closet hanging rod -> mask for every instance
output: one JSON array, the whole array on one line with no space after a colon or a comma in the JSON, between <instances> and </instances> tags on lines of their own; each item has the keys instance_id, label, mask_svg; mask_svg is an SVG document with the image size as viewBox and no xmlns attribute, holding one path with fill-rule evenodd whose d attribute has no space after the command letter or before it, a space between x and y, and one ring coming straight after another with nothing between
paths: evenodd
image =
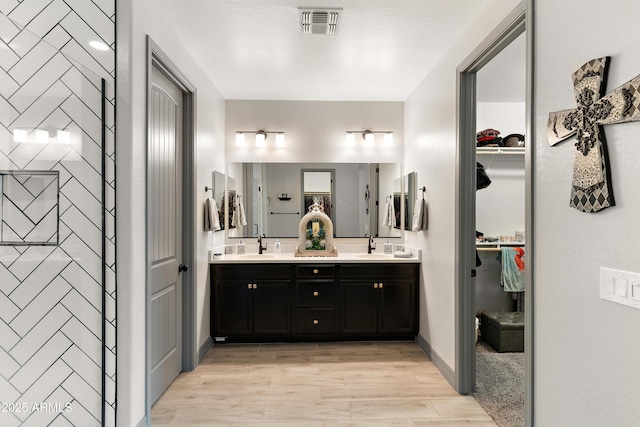
<instances>
[{"instance_id":1,"label":"closet hanging rod","mask_svg":"<svg viewBox=\"0 0 640 427\"><path fill-rule=\"evenodd\" d=\"M270 212L271 215L298 215L301 213L299 212Z\"/></svg>"}]
</instances>

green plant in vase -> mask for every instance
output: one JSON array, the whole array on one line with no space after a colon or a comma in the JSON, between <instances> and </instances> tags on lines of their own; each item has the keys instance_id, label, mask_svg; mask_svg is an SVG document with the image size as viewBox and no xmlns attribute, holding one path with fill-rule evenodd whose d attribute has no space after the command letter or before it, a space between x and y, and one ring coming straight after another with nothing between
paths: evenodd
<instances>
[{"instance_id":1,"label":"green plant in vase","mask_svg":"<svg viewBox=\"0 0 640 427\"><path fill-rule=\"evenodd\" d=\"M306 231L306 246L305 244L307 250L325 250L326 245L325 234L324 226L318 221L310 221L309 226Z\"/></svg>"}]
</instances>

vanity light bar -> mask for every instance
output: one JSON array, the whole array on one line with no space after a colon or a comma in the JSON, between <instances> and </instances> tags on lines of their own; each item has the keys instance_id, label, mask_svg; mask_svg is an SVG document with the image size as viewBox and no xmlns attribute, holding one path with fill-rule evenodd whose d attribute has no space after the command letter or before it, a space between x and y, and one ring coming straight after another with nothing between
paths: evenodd
<instances>
[{"instance_id":1,"label":"vanity light bar","mask_svg":"<svg viewBox=\"0 0 640 427\"><path fill-rule=\"evenodd\" d=\"M260 130L256 131L236 131L236 147L242 147L246 146L245 134L255 134L255 147L266 147L266 141L268 134L276 134L275 143L276 147L285 147L284 136L284 132L280 131L269 131Z\"/></svg>"},{"instance_id":2,"label":"vanity light bar","mask_svg":"<svg viewBox=\"0 0 640 427\"><path fill-rule=\"evenodd\" d=\"M389 147L393 146L394 142L393 137L393 131L377 131L366 130L362 131L346 131L346 146L350 147L354 147L356 145L355 138L355 134L361 134L364 141L365 146L371 147L375 146L375 139L374 134L384 134L384 142L383 146Z\"/></svg>"}]
</instances>

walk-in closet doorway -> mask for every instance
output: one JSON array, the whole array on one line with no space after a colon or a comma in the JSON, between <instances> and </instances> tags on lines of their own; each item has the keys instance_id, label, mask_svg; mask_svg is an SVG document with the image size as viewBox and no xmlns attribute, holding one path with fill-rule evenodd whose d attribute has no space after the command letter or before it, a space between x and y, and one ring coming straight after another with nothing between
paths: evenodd
<instances>
[{"instance_id":1,"label":"walk-in closet doorway","mask_svg":"<svg viewBox=\"0 0 640 427\"><path fill-rule=\"evenodd\" d=\"M477 73L509 45L521 36L526 37L526 86L524 130L526 141L524 151L524 198L525 202L523 223L526 239L526 261L525 280L526 296L524 305L525 319L524 343L525 351L525 418L527 426L533 425L532 359L533 301L533 260L532 205L533 195L531 174L535 136L532 127L533 108L531 103L533 90L532 19L526 11L531 9L531 0L524 0L514 10L474 51L458 68L458 124L456 191L458 196L456 200L456 213L458 220L456 226L456 362L455 370L457 391L464 394L473 393L476 388L476 316L477 312L476 295L476 201L476 133L480 130L477 126Z\"/></svg>"}]
</instances>

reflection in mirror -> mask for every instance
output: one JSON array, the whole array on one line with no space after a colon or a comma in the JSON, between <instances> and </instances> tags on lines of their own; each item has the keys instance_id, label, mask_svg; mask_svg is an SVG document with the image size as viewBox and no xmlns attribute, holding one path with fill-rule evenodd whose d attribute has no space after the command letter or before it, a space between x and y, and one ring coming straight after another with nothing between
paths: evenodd
<instances>
[{"instance_id":1,"label":"reflection in mirror","mask_svg":"<svg viewBox=\"0 0 640 427\"><path fill-rule=\"evenodd\" d=\"M330 208L331 218L334 224L333 237L365 237L371 235L379 237L401 237L401 231L390 224L382 224L386 195L391 201L394 179L401 175L401 165L390 163L369 164L365 163L230 163L228 167L229 174L236 173L238 178L237 188L245 205L247 226L228 234L228 237L254 237L264 234L268 237L297 238L299 221L306 213L305 193L308 192L312 200L313 194L327 196L325 203ZM305 173L310 173L309 178L316 177L313 172L332 172L333 176L329 180L330 187L305 189Z\"/></svg>"},{"instance_id":2,"label":"reflection in mirror","mask_svg":"<svg viewBox=\"0 0 640 427\"><path fill-rule=\"evenodd\" d=\"M332 220L334 227L334 234L336 231L336 219L332 208L335 204L334 176L335 172L334 168L329 170L302 170L302 186L303 190L302 197L303 202L302 211L305 214L309 212L311 206L317 203L322 211Z\"/></svg>"},{"instance_id":3,"label":"reflection in mirror","mask_svg":"<svg viewBox=\"0 0 640 427\"><path fill-rule=\"evenodd\" d=\"M220 222L223 228L233 229L237 228L239 220L239 206L240 200L236 190L236 180L228 175L227 177L226 190L223 194L224 216L224 221Z\"/></svg>"},{"instance_id":4,"label":"reflection in mirror","mask_svg":"<svg viewBox=\"0 0 640 427\"><path fill-rule=\"evenodd\" d=\"M411 172L403 177L402 181L398 178L394 180L393 207L394 220L392 224L394 228L399 229L402 227L405 230L411 230L411 225L410 216L412 215L416 198L416 172ZM401 211L403 205L402 200L404 200L404 212Z\"/></svg>"}]
</instances>

